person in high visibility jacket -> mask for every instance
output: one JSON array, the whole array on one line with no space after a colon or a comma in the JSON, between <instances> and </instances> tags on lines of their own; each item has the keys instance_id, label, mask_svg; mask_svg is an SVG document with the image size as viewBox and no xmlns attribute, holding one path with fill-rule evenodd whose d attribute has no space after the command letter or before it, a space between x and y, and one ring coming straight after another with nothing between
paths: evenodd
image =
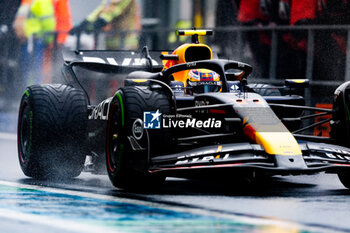
<instances>
[{"instance_id":1,"label":"person in high visibility jacket","mask_svg":"<svg viewBox=\"0 0 350 233\"><path fill-rule=\"evenodd\" d=\"M56 22L54 16L54 10L52 0L22 0L20 7L17 12L14 24L14 27L17 37L23 41L27 39L34 34L38 37L44 37L43 33L48 32L53 32L56 26Z\"/></svg>"},{"instance_id":2,"label":"person in high visibility jacket","mask_svg":"<svg viewBox=\"0 0 350 233\"><path fill-rule=\"evenodd\" d=\"M15 16L20 4L20 0L0 0L0 49L1 53L0 72L0 98L9 99L13 99L22 94L18 92L17 86L19 81L20 81L17 73L18 67L9 64L15 64L16 59L18 54L14 52L17 48L16 40L12 26Z\"/></svg>"},{"instance_id":3,"label":"person in high visibility jacket","mask_svg":"<svg viewBox=\"0 0 350 233\"><path fill-rule=\"evenodd\" d=\"M42 83L42 66L44 50L53 39L53 35L49 33L55 31L56 23L54 13L54 9L52 0L22 0L19 8L17 12L13 26L17 37L21 42L21 48L20 65L22 69L23 82L24 86L34 84Z\"/></svg>"},{"instance_id":4,"label":"person in high visibility jacket","mask_svg":"<svg viewBox=\"0 0 350 233\"><path fill-rule=\"evenodd\" d=\"M137 31L141 30L141 18L140 9L137 0L101 0L101 4L81 23L73 28L70 32L72 34L76 34L81 32L85 30L89 31L93 30L93 31L97 32L103 28L106 33L106 49L138 49L138 33ZM127 32L123 35L120 33L124 31L133 31L131 32Z\"/></svg>"}]
</instances>

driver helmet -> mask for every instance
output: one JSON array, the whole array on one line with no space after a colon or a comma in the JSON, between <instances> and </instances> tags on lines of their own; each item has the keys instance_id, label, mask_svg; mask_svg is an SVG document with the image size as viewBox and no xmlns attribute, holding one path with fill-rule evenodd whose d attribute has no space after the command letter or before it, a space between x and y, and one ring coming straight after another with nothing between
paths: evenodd
<instances>
[{"instance_id":1,"label":"driver helmet","mask_svg":"<svg viewBox=\"0 0 350 233\"><path fill-rule=\"evenodd\" d=\"M220 76L215 72L207 69L194 69L189 71L187 81L187 89L189 93L197 93L218 92L221 90L222 84L220 80Z\"/></svg>"}]
</instances>

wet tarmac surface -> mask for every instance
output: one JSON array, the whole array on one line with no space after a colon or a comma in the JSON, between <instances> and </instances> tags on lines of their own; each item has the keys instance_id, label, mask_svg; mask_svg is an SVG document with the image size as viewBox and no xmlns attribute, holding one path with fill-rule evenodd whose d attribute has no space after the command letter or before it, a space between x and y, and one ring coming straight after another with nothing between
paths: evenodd
<instances>
[{"instance_id":1,"label":"wet tarmac surface","mask_svg":"<svg viewBox=\"0 0 350 233\"><path fill-rule=\"evenodd\" d=\"M287 177L274 177L253 185L244 182L215 180L207 181L169 178L161 189L150 192L128 192L114 188L110 183L107 176L84 173L76 179L51 182L34 180L24 176L18 162L15 135L7 134L0 134L0 147L2 162L0 166L0 223L5 232L150 232L304 232L350 232L350 192L342 186L336 175L324 174L309 176Z\"/></svg>"}]
</instances>

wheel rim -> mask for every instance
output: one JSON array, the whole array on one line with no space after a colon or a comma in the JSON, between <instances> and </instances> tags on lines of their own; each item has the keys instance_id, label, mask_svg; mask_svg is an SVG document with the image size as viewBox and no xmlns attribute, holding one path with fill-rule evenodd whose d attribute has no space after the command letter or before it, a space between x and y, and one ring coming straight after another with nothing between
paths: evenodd
<instances>
[{"instance_id":1,"label":"wheel rim","mask_svg":"<svg viewBox=\"0 0 350 233\"><path fill-rule=\"evenodd\" d=\"M119 147L118 136L118 124L116 115L114 113L112 120L111 133L110 138L111 142L110 145L111 161L111 166L114 172L117 167L117 156Z\"/></svg>"},{"instance_id":2,"label":"wheel rim","mask_svg":"<svg viewBox=\"0 0 350 233\"><path fill-rule=\"evenodd\" d=\"M19 140L20 148L20 152L19 154L21 162L24 163L27 159L28 153L30 153L31 147L31 124L32 118L30 115L30 113L28 105L25 102L25 106L23 108L23 113L20 120Z\"/></svg>"},{"instance_id":3,"label":"wheel rim","mask_svg":"<svg viewBox=\"0 0 350 233\"><path fill-rule=\"evenodd\" d=\"M117 171L120 166L120 161L121 155L123 152L124 146L121 142L122 138L121 132L120 115L120 109L118 103L116 103L112 106L111 113L111 119L109 120L108 129L109 132L107 138L108 136L107 159L108 165L108 169L113 173Z\"/></svg>"}]
</instances>

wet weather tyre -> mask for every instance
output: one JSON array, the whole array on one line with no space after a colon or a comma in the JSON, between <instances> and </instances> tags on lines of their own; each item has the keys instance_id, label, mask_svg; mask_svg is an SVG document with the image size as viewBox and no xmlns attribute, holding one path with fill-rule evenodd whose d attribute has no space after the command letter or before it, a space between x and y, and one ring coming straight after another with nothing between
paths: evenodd
<instances>
[{"instance_id":1,"label":"wet weather tyre","mask_svg":"<svg viewBox=\"0 0 350 233\"><path fill-rule=\"evenodd\" d=\"M142 120L144 111L159 111L163 113L170 113L171 109L168 97L162 90L150 90L149 88L133 87L126 87L119 90L112 100L108 119L107 128L106 153L107 169L109 177L113 185L118 188L137 189L142 189L159 186L165 179L165 177L152 175L148 174L148 151L151 154L158 154L164 152L169 151L172 146L172 135L170 130L161 129L149 130L146 132L143 128L143 124ZM129 140L130 136L134 137L142 148L140 151L135 151L132 147ZM142 127L142 134L135 135L135 127ZM137 168L134 164L138 164Z\"/></svg>"},{"instance_id":2,"label":"wet weather tyre","mask_svg":"<svg viewBox=\"0 0 350 233\"><path fill-rule=\"evenodd\" d=\"M337 174L339 175L338 176L341 182L346 188L350 189L350 173L342 172L341 172Z\"/></svg>"},{"instance_id":3,"label":"wet weather tyre","mask_svg":"<svg viewBox=\"0 0 350 233\"><path fill-rule=\"evenodd\" d=\"M268 84L261 84L255 83L253 84L249 84L248 87L254 90L254 92L262 96L281 96L281 92L273 86Z\"/></svg>"},{"instance_id":4,"label":"wet weather tyre","mask_svg":"<svg viewBox=\"0 0 350 233\"><path fill-rule=\"evenodd\" d=\"M87 100L82 90L74 88L70 86L59 84L46 84L44 85L34 85L27 88L21 100L18 121L18 155L21 168L25 175L33 178L44 179L71 178L80 175L84 165L86 154L84 144L87 132Z\"/></svg>"}]
</instances>

